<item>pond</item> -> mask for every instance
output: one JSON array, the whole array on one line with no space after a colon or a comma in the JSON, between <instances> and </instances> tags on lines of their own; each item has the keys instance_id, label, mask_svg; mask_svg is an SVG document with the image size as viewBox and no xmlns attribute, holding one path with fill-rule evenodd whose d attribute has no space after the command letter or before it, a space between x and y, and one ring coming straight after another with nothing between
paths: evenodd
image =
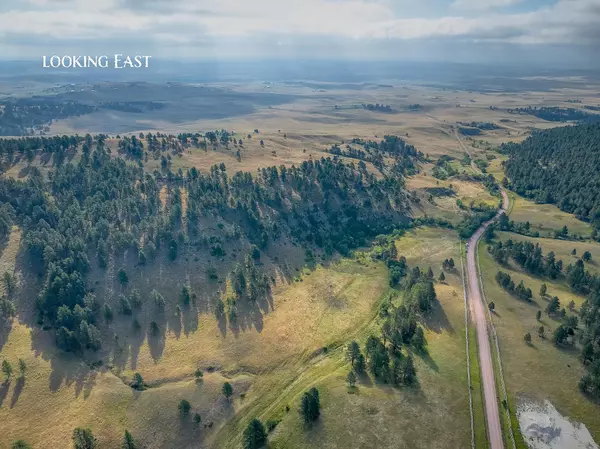
<instances>
[{"instance_id":1,"label":"pond","mask_svg":"<svg viewBox=\"0 0 600 449\"><path fill-rule=\"evenodd\" d=\"M547 399L543 404L527 400L521 400L517 408L517 415L521 432L530 449L598 449L598 445L594 441L588 430L584 424L572 421L561 415Z\"/></svg>"}]
</instances>

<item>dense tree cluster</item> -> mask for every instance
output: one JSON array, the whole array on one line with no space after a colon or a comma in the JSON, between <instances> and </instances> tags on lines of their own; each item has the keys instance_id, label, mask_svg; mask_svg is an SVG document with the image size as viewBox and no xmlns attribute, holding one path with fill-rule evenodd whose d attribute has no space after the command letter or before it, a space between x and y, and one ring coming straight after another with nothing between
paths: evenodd
<instances>
[{"instance_id":1,"label":"dense tree cluster","mask_svg":"<svg viewBox=\"0 0 600 449\"><path fill-rule=\"evenodd\" d=\"M13 136L30 135L37 131L42 131L46 130L48 125L54 120L87 114L96 111L95 107L77 102L51 97L43 97L22 98L6 100L0 103L0 136Z\"/></svg>"},{"instance_id":2,"label":"dense tree cluster","mask_svg":"<svg viewBox=\"0 0 600 449\"><path fill-rule=\"evenodd\" d=\"M510 293L516 296L520 299L527 301L531 301L533 296L532 291L530 288L525 287L523 281L520 281L516 287L514 281L509 274L501 271L498 271L495 277L496 280L500 286Z\"/></svg>"},{"instance_id":3,"label":"dense tree cluster","mask_svg":"<svg viewBox=\"0 0 600 449\"><path fill-rule=\"evenodd\" d=\"M474 121L470 122L457 122L461 125L472 128L476 128L480 130L492 130L500 128L499 126L494 123L490 122L481 122Z\"/></svg>"},{"instance_id":4,"label":"dense tree cluster","mask_svg":"<svg viewBox=\"0 0 600 449\"><path fill-rule=\"evenodd\" d=\"M589 114L581 110L572 108L550 107L527 107L523 108L506 109L508 113L517 114L524 114L531 115L549 121L557 121L561 122L568 121L597 121L600 116Z\"/></svg>"},{"instance_id":5,"label":"dense tree cluster","mask_svg":"<svg viewBox=\"0 0 600 449\"><path fill-rule=\"evenodd\" d=\"M435 162L435 166L432 170L432 176L438 179L445 180L449 178L458 174L458 172L450 163L455 159L451 156L443 155Z\"/></svg>"},{"instance_id":6,"label":"dense tree cluster","mask_svg":"<svg viewBox=\"0 0 600 449\"><path fill-rule=\"evenodd\" d=\"M562 210L573 214L579 218L593 223L596 227L600 227L600 124L591 124L556 128L535 132L522 143L509 143L502 146L502 150L510 155L505 167L505 172L510 181L510 185L517 193L541 203L554 203Z\"/></svg>"},{"instance_id":7,"label":"dense tree cluster","mask_svg":"<svg viewBox=\"0 0 600 449\"><path fill-rule=\"evenodd\" d=\"M514 242L510 239L505 242L498 241L493 245L489 246L488 249L496 261L502 264L507 264L509 256L530 273L537 275L543 275L553 279L559 277L563 269L563 264L562 260L556 260L555 253L551 250L544 258L541 246L536 243L535 245L529 241L520 241Z\"/></svg>"},{"instance_id":8,"label":"dense tree cluster","mask_svg":"<svg viewBox=\"0 0 600 449\"><path fill-rule=\"evenodd\" d=\"M377 103L375 104L369 103L367 104L362 104L362 107L370 111L375 111L382 112L391 113L394 111L393 110L390 105L386 105Z\"/></svg>"},{"instance_id":9,"label":"dense tree cluster","mask_svg":"<svg viewBox=\"0 0 600 449\"><path fill-rule=\"evenodd\" d=\"M428 312L436 300L436 294L433 285L433 273L430 268L427 272L423 272L415 266L403 283L404 295L404 301L402 305L397 307L392 304L391 298L383 302L380 308L379 315L381 322L381 338L373 335L368 338L365 347L365 356L361 353L359 345L355 342L349 344L346 351L347 358L351 363L353 370L360 374L367 368L372 376L384 382L390 382L397 385L411 385L416 382L416 370L411 356L403 354L402 346L411 347L417 352L425 352L426 342L423 329L417 323L418 317ZM401 256L403 263L406 271L405 259Z\"/></svg>"},{"instance_id":10,"label":"dense tree cluster","mask_svg":"<svg viewBox=\"0 0 600 449\"><path fill-rule=\"evenodd\" d=\"M131 113L142 113L150 111L163 109L166 105L163 103L151 101L115 101L113 102L107 102L99 104L99 108Z\"/></svg>"},{"instance_id":11,"label":"dense tree cluster","mask_svg":"<svg viewBox=\"0 0 600 449\"><path fill-rule=\"evenodd\" d=\"M415 147L407 143L402 139L396 136L384 136L384 139L379 142L371 141L367 141L357 138L354 139L342 149L337 144L332 146L329 151L332 154L352 158L371 163L382 173L394 173L400 175L409 174L413 174L417 172L416 162L423 159L423 154L415 149ZM393 162L389 168L385 158L393 158Z\"/></svg>"},{"instance_id":12,"label":"dense tree cluster","mask_svg":"<svg viewBox=\"0 0 600 449\"><path fill-rule=\"evenodd\" d=\"M466 239L470 238L482 224L488 221L494 217L496 213L495 209L486 207L485 210L473 213L463 218L456 228L461 238Z\"/></svg>"},{"instance_id":13,"label":"dense tree cluster","mask_svg":"<svg viewBox=\"0 0 600 449\"><path fill-rule=\"evenodd\" d=\"M187 172L145 173L142 167L111 156L105 144L106 136L88 137L29 138L0 141L2 152L54 151L54 156L81 148L81 158L75 163L58 163L47 180L36 167L31 168L27 180L0 179L0 230L7 234L12 223L17 223L23 228L23 243L34 269L44 276L44 285L37 300L39 323L55 328L58 345L68 351L97 350L101 345L101 316L108 322L113 318L112 307L90 293L85 280L95 257L100 267L106 267L112 256L133 250L140 265L151 263L160 248L165 248L171 260L178 258L180 253L194 247L204 247L215 257L224 257L224 240L245 240L256 245L256 252L281 238L292 239L308 246L321 247L327 255L336 251L346 254L376 235L389 232L396 226L408 223L402 176L396 172L379 180L364 167L332 159L308 160L299 166L262 168L255 176L241 172L229 176L224 165L214 166L207 175L193 168ZM267 293L270 287L265 275L256 268L252 256L233 269L230 278L237 297L253 300ZM415 163L416 151L396 137L387 137L375 146L381 151ZM139 158L146 142L168 137L147 134L122 138L119 142L120 150L132 157ZM222 217L227 223L220 235L206 236L198 226L201 217ZM139 293L119 297L118 310L126 316L140 306ZM199 140L198 135L181 135L174 138L184 146ZM226 141L229 137L226 131L204 135L210 140ZM117 277L124 286L129 282L126 269L120 269ZM166 204L162 205L159 193L163 185L167 188ZM11 305L3 300L3 314L11 315ZM187 194L185 213L181 193L184 186Z\"/></svg>"}]
</instances>

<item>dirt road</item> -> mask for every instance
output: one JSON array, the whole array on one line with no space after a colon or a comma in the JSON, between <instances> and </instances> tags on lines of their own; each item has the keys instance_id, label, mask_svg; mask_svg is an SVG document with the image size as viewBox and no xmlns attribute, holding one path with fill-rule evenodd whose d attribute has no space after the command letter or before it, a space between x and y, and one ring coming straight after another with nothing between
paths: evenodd
<instances>
[{"instance_id":1,"label":"dirt road","mask_svg":"<svg viewBox=\"0 0 600 449\"><path fill-rule=\"evenodd\" d=\"M476 324L480 369L484 395L484 404L490 449L504 449L499 414L499 407L494 374L494 365L489 338L486 306L483 299L478 280L476 257L476 248L479 240L488 226L498 218L501 213L507 211L509 204L509 198L505 191L501 190L503 201L502 207L494 218L481 226L468 241L467 248L467 258L468 296L472 309L472 318ZM482 173L473 161L471 153L458 134L456 127L453 127L454 134L461 147L471 158L471 166L476 173Z\"/></svg>"},{"instance_id":2,"label":"dirt road","mask_svg":"<svg viewBox=\"0 0 600 449\"><path fill-rule=\"evenodd\" d=\"M467 250L467 262L468 294L469 300L472 305L473 317L476 326L481 376L484 394L484 401L489 443L491 449L504 449L499 414L499 408L494 373L494 365L488 332L487 313L478 281L476 257L476 248L479 240L488 226L503 212L507 210L509 202L507 193L502 190L503 205L497 215L491 220L483 224L468 241Z\"/></svg>"}]
</instances>

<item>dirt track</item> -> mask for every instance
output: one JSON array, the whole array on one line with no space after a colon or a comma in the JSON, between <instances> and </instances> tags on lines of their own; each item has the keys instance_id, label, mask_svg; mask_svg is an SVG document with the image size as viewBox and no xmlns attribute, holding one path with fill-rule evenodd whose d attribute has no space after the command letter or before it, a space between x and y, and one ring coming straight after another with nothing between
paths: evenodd
<instances>
[{"instance_id":1,"label":"dirt track","mask_svg":"<svg viewBox=\"0 0 600 449\"><path fill-rule=\"evenodd\" d=\"M502 190L503 206L494 219L483 224L468 241L467 252L468 295L473 311L472 317L476 325L481 378L484 392L484 402L490 449L504 449L499 415L499 411L494 372L494 365L490 345L490 341L488 333L487 316L484 303L478 281L476 257L476 248L479 240L488 226L503 212L507 210L509 202L506 192Z\"/></svg>"}]
</instances>

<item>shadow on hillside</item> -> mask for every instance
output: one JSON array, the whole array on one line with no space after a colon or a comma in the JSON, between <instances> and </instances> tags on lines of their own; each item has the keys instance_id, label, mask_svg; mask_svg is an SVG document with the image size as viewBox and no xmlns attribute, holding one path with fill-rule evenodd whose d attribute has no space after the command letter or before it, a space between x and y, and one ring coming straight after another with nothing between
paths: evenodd
<instances>
[{"instance_id":1,"label":"shadow on hillside","mask_svg":"<svg viewBox=\"0 0 600 449\"><path fill-rule=\"evenodd\" d=\"M8 340L8 336L12 328L12 320L10 319L0 318L0 352ZM0 239L0 255L3 254L8 245L8 240L9 242L8 236L4 238ZM1 272L0 275L4 275Z\"/></svg>"},{"instance_id":2,"label":"shadow on hillside","mask_svg":"<svg viewBox=\"0 0 600 449\"><path fill-rule=\"evenodd\" d=\"M229 259L218 265L218 259L196 252L197 259L183 253L174 261L168 260L166 250L161 249L155 259L143 267L138 264L136 251L128 251L118 256L114 270L99 267L94 253L89 255L90 269L86 279L86 288L95 295L99 306L91 322L101 331L102 347L96 352L86 350L81 353L65 353L56 346L55 329L40 321L36 308L36 300L44 284L44 270L39 261L30 259L22 249L17 255L15 269L23 280L14 298L19 321L31 330L31 347L35 355L49 362L51 370L47 386L53 393L66 386L72 388L77 398L82 392L86 399L95 385L97 374L113 369L117 372L137 369L141 349L146 339L150 355L156 364L162 358L168 335L180 339L182 334L187 337L198 330L200 313L213 317L217 299L221 297L231 265ZM255 301L247 299L238 300L237 321L229 329L236 334L256 329L260 334L264 327L264 316L274 310L274 300L270 291ZM296 251L296 255L276 260L264 251L262 260L255 263L270 277L272 286L290 284L299 273L304 256L303 250L290 244L287 251ZM134 288L141 290L141 306L134 306L131 314L124 314L119 297L122 293L129 298ZM187 281L195 294L188 306L184 305L180 296L181 286ZM206 260L217 265L219 280L209 280L205 272ZM164 312L160 313L150 293L157 289L165 298ZM6 342L11 329L11 323L1 323L0 328L0 350ZM116 272L120 266L126 267L129 281L126 285L120 285ZM226 316L214 321L223 337L227 335L228 320ZM113 318L106 321L104 310L105 302L113 310ZM12 403L16 404L21 393L22 386L13 392ZM238 251L238 260L245 256L245 251ZM289 262L296 258L298 263Z\"/></svg>"},{"instance_id":3,"label":"shadow on hillside","mask_svg":"<svg viewBox=\"0 0 600 449\"><path fill-rule=\"evenodd\" d=\"M451 334L454 334L454 329L447 316L442 306L439 301L435 301L433 304L432 310L424 316L423 323L425 328L436 333L440 333L445 331Z\"/></svg>"},{"instance_id":4,"label":"shadow on hillside","mask_svg":"<svg viewBox=\"0 0 600 449\"><path fill-rule=\"evenodd\" d=\"M53 332L40 330L36 329L32 329L32 347L36 357L40 356L45 360L50 361L51 371L49 382L49 388L52 392L56 392L63 386L70 387L74 386L75 397L79 397L82 391L84 392L84 399L88 397L95 383L97 373L95 369L90 368L90 365L98 362L97 354L84 353L83 356L71 353L65 353L56 348Z\"/></svg>"},{"instance_id":5,"label":"shadow on hillside","mask_svg":"<svg viewBox=\"0 0 600 449\"><path fill-rule=\"evenodd\" d=\"M20 376L17 380L17 381L13 390L13 394L11 400L10 408L13 408L16 404L17 403L21 393L25 384L25 378Z\"/></svg>"},{"instance_id":6,"label":"shadow on hillside","mask_svg":"<svg viewBox=\"0 0 600 449\"><path fill-rule=\"evenodd\" d=\"M0 407L2 407L4 401L8 394L8 392L10 388L11 381L9 380L0 384Z\"/></svg>"},{"instance_id":7,"label":"shadow on hillside","mask_svg":"<svg viewBox=\"0 0 600 449\"><path fill-rule=\"evenodd\" d=\"M264 324L263 320L263 316L273 310L273 301L271 293L269 291L266 295L261 297L254 301L245 298L237 301L237 317L235 321L229 323L232 331L236 336L241 332L247 331L253 328L258 332L262 332Z\"/></svg>"},{"instance_id":8,"label":"shadow on hillside","mask_svg":"<svg viewBox=\"0 0 600 449\"><path fill-rule=\"evenodd\" d=\"M2 318L0 318L0 352L8 340L8 337L12 328L12 320L6 320Z\"/></svg>"}]
</instances>

